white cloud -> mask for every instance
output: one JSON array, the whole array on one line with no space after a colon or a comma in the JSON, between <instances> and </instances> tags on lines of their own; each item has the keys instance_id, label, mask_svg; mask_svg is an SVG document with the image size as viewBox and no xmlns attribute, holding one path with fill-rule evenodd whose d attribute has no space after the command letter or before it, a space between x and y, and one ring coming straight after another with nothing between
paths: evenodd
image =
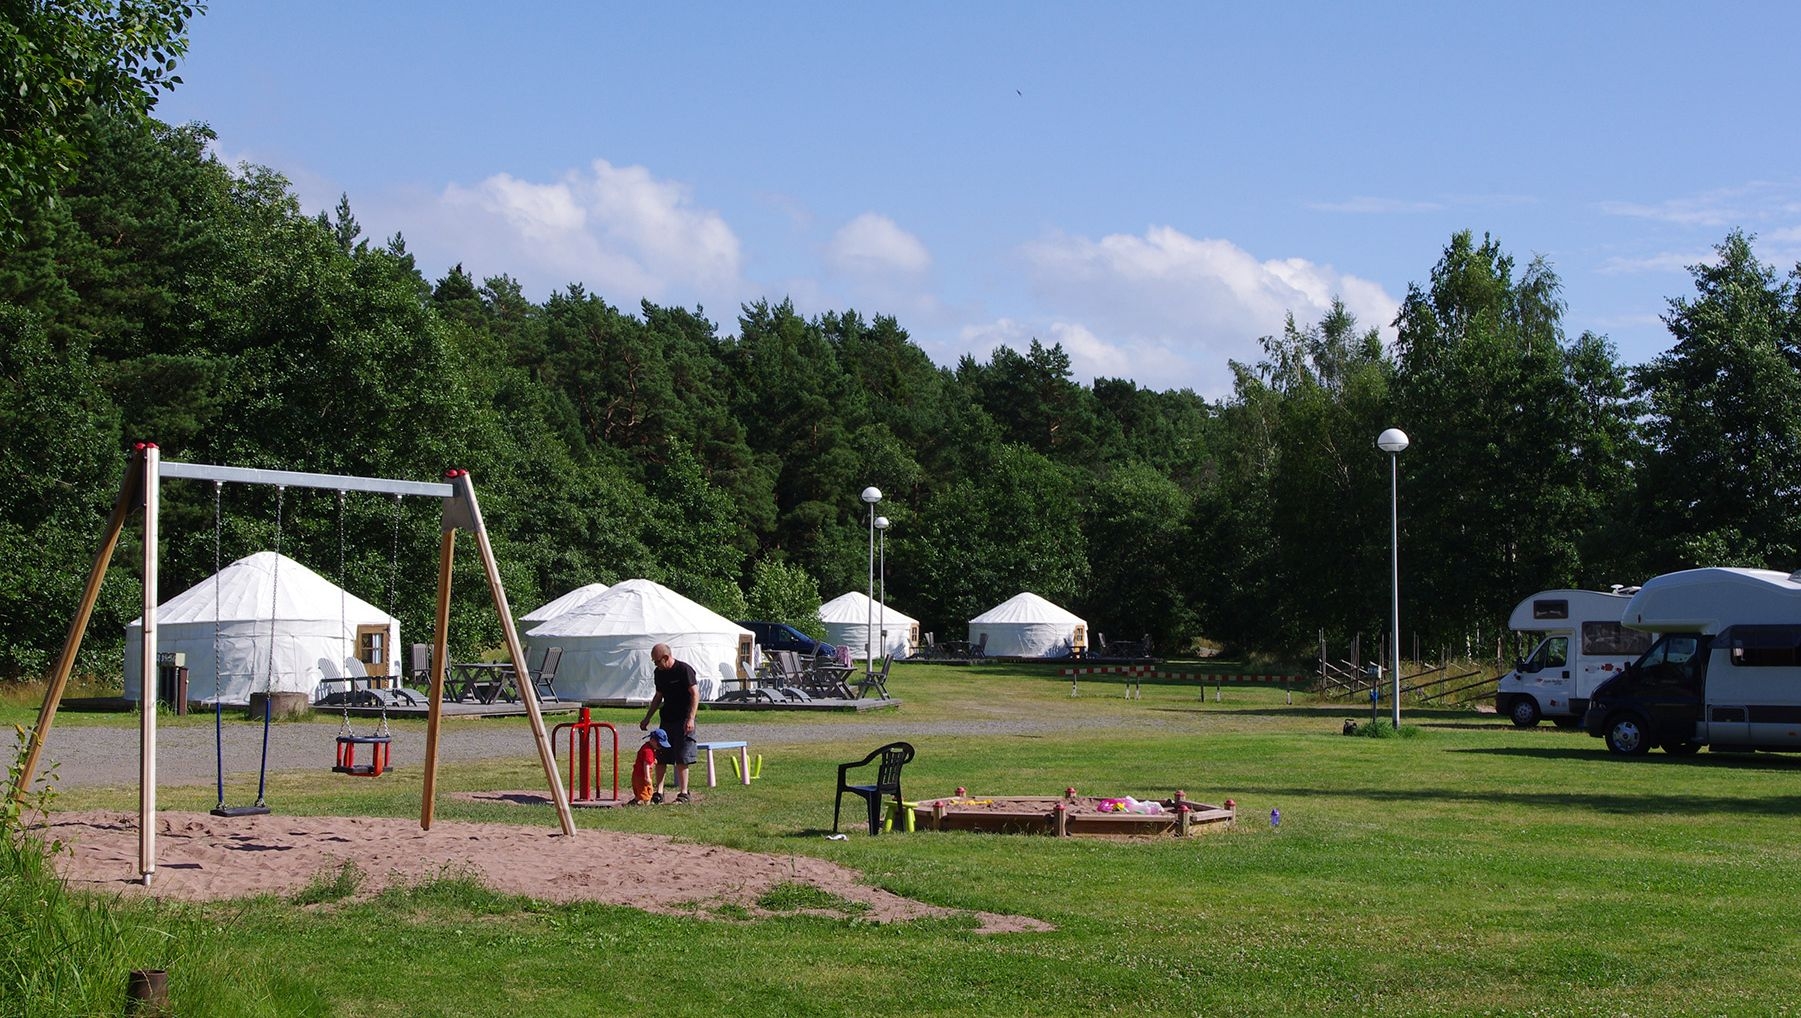
<instances>
[{"instance_id":1,"label":"white cloud","mask_svg":"<svg viewBox=\"0 0 1801 1018\"><path fill-rule=\"evenodd\" d=\"M1717 261L1717 253L1710 251L1700 252L1661 252L1651 255L1639 257L1616 256L1608 258L1599 265L1596 271L1604 275L1628 275L1652 273L1686 273L1689 267L1698 264L1712 264Z\"/></svg>"},{"instance_id":2,"label":"white cloud","mask_svg":"<svg viewBox=\"0 0 1801 1018\"><path fill-rule=\"evenodd\" d=\"M312 215L322 211L330 213L335 210L344 192L337 184L315 172L290 160L277 171L290 183L290 190L303 212ZM262 166L274 169L274 161L260 157L253 151L229 150L216 139L206 144L206 152L240 176L246 166ZM353 214L361 215L353 197L352 202Z\"/></svg>"},{"instance_id":3,"label":"white cloud","mask_svg":"<svg viewBox=\"0 0 1801 1018\"><path fill-rule=\"evenodd\" d=\"M446 189L445 198L448 204L473 206L500 217L523 237L536 242L556 242L581 233L586 225L586 214L577 201L571 186L566 183L539 185L519 180L502 172L489 178L472 191L453 185Z\"/></svg>"},{"instance_id":4,"label":"white cloud","mask_svg":"<svg viewBox=\"0 0 1801 1018\"><path fill-rule=\"evenodd\" d=\"M1337 295L1363 326L1378 326L1387 336L1399 303L1378 284L1299 257L1262 261L1227 240L1192 237L1170 227L1155 227L1140 235L1113 234L1097 240L1058 234L1023 247L1033 289L1045 311L1039 338L1050 342L1055 324L1077 322L1095 345L1085 356L1098 373L1129 376L1157 388L1189 386L1210 397L1227 394L1232 383L1227 360L1253 361L1261 355L1258 338L1280 332L1289 311L1304 325L1319 321ZM1119 357L1127 358L1127 368L1117 369ZM1084 335L1069 331L1072 342Z\"/></svg>"},{"instance_id":5,"label":"white cloud","mask_svg":"<svg viewBox=\"0 0 1801 1018\"><path fill-rule=\"evenodd\" d=\"M1072 374L1077 381L1087 383L1098 377L1133 378L1143 385L1158 389L1178 387L1182 384L1168 380L1185 373L1190 367L1177 352L1155 342L1114 343L1104 340L1083 324L1053 320L1039 329L1012 318L1001 318L991 322L963 327L960 337L964 348L984 361L996 346L1006 346L1024 353L1034 338L1047 345L1059 344L1070 357Z\"/></svg>"},{"instance_id":6,"label":"white cloud","mask_svg":"<svg viewBox=\"0 0 1801 1018\"><path fill-rule=\"evenodd\" d=\"M1502 193L1444 194L1435 200L1416 200L1371 196L1356 196L1340 201L1309 202L1306 207L1315 211L1346 214L1377 215L1418 214L1440 212L1455 208L1502 208L1536 204L1539 199L1530 195Z\"/></svg>"},{"instance_id":7,"label":"white cloud","mask_svg":"<svg viewBox=\"0 0 1801 1018\"><path fill-rule=\"evenodd\" d=\"M892 273L919 275L930 268L932 260L927 248L917 237L901 228L889 217L873 212L864 212L836 231L827 249L827 259L833 268L846 274L864 276Z\"/></svg>"},{"instance_id":8,"label":"white cloud","mask_svg":"<svg viewBox=\"0 0 1801 1018\"><path fill-rule=\"evenodd\" d=\"M576 281L626 307L640 297L667 303L728 303L743 298L741 242L718 212L697 206L685 184L657 178L644 166L619 167L597 158L586 171L571 171L551 182L527 181L500 172L472 186L448 185L425 210L419 232L438 249L464 252L467 262L484 261L474 272L505 271L548 289Z\"/></svg>"},{"instance_id":9,"label":"white cloud","mask_svg":"<svg viewBox=\"0 0 1801 1018\"><path fill-rule=\"evenodd\" d=\"M1343 201L1308 203L1307 208L1319 211L1354 214L1401 214L1443 211L1444 205L1437 202L1417 201L1369 196L1356 196Z\"/></svg>"},{"instance_id":10,"label":"white cloud","mask_svg":"<svg viewBox=\"0 0 1801 1018\"><path fill-rule=\"evenodd\" d=\"M1580 328L1603 332L1621 329L1648 330L1660 330L1665 327L1661 315L1644 313L1622 313L1610 315L1597 315L1580 324Z\"/></svg>"},{"instance_id":11,"label":"white cloud","mask_svg":"<svg viewBox=\"0 0 1801 1018\"><path fill-rule=\"evenodd\" d=\"M1692 227L1722 228L1751 227L1758 223L1793 215L1797 205L1796 184L1768 181L1753 181L1743 184L1650 203L1614 200L1600 202L1598 208L1605 214Z\"/></svg>"}]
</instances>

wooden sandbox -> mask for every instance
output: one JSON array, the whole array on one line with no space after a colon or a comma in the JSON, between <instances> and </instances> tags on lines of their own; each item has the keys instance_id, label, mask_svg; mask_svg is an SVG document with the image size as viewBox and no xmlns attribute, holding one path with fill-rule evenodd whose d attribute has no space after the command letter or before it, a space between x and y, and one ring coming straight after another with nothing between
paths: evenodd
<instances>
[{"instance_id":1,"label":"wooden sandbox","mask_svg":"<svg viewBox=\"0 0 1801 1018\"><path fill-rule=\"evenodd\" d=\"M1188 836L1201 826L1229 825L1235 818L1236 810L1190 801L1180 790L1170 799L1154 800L1162 812L1151 814L1103 811L1103 804L1119 800L1096 796L1078 796L1071 792L1061 796L988 796L954 795L911 803L915 830L930 830L1046 834L1054 836L1107 836L1111 837Z\"/></svg>"}]
</instances>

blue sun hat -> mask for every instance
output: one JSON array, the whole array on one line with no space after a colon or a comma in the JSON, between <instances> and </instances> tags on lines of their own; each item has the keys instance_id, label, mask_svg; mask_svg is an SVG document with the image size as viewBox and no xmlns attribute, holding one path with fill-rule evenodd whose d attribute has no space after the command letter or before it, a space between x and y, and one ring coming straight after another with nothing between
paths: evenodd
<instances>
[{"instance_id":1,"label":"blue sun hat","mask_svg":"<svg viewBox=\"0 0 1801 1018\"><path fill-rule=\"evenodd\" d=\"M662 727L649 731L648 738L654 739L660 747L669 748L671 744L667 733Z\"/></svg>"}]
</instances>

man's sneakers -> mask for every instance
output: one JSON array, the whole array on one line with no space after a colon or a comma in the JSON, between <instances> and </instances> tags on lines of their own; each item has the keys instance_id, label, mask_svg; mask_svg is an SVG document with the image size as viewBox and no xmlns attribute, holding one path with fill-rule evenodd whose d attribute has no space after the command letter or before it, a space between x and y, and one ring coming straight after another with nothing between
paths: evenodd
<instances>
[{"instance_id":1,"label":"man's sneakers","mask_svg":"<svg viewBox=\"0 0 1801 1018\"><path fill-rule=\"evenodd\" d=\"M661 791L653 792L650 802L653 804L660 804L664 802L664 797Z\"/></svg>"},{"instance_id":2,"label":"man's sneakers","mask_svg":"<svg viewBox=\"0 0 1801 1018\"><path fill-rule=\"evenodd\" d=\"M676 795L674 802L680 804L692 802L689 792L681 792Z\"/></svg>"}]
</instances>

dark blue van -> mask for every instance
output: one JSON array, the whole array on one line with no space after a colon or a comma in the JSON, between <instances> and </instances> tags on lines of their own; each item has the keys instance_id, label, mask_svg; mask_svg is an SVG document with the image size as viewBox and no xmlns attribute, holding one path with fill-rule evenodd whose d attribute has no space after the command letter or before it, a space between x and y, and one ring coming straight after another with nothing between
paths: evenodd
<instances>
[{"instance_id":1,"label":"dark blue van","mask_svg":"<svg viewBox=\"0 0 1801 1018\"><path fill-rule=\"evenodd\" d=\"M751 631L764 651L791 651L811 655L821 654L831 656L835 654L835 648L831 645L815 639L787 624L767 621L741 621L736 623Z\"/></svg>"}]
</instances>

